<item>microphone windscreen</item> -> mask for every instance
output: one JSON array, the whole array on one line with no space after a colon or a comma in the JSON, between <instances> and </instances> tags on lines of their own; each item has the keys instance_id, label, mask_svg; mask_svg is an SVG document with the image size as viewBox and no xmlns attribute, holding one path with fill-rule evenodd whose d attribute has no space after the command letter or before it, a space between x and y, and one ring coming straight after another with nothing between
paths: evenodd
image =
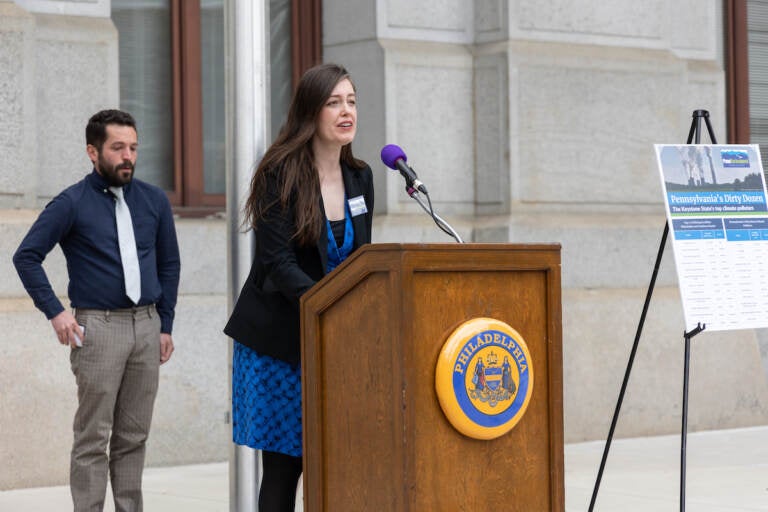
<instances>
[{"instance_id":1,"label":"microphone windscreen","mask_svg":"<svg viewBox=\"0 0 768 512\"><path fill-rule=\"evenodd\" d=\"M396 162L400 159L407 161L407 157L403 150L399 146L392 144L388 144L382 148L381 153L381 159L384 164L392 169L397 170Z\"/></svg>"}]
</instances>

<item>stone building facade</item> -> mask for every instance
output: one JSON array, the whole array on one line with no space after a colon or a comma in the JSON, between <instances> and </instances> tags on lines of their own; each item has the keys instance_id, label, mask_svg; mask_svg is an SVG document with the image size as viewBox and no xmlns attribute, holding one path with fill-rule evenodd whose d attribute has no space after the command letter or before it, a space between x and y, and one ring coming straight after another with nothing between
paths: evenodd
<instances>
[{"instance_id":1,"label":"stone building facade","mask_svg":"<svg viewBox=\"0 0 768 512\"><path fill-rule=\"evenodd\" d=\"M665 221L653 143L685 143L694 109L707 109L721 142L726 140L726 88L721 5L716 1L472 0L369 0L365 2L322 0L323 56L349 67L358 89L360 126L354 152L372 165L376 179L375 242L450 242L403 192L401 178L381 165L378 152L387 142L400 145L429 189L436 211L456 228L467 242L558 242L562 247L564 404L565 442L605 439L639 319ZM119 106L118 32L110 18L111 0L0 0L0 234L0 327L0 457L6 469L0 473L0 489L63 483L67 478L75 389L66 349L57 344L49 323L26 296L10 260L13 252L47 200L90 170L83 135L86 119L99 108ZM227 340L221 332L227 313L227 218L215 211L206 217L177 217L182 259L181 286L174 333L177 349L170 363L163 366L147 464L164 465L226 460L230 443ZM643 436L679 432L682 392L684 324L671 247L666 248L616 435ZM765 361L768 344L760 331L702 333L693 342L689 430L743 427L768 423L768 386ZM44 263L56 292L65 294L66 274L60 249L55 250Z\"/></svg>"}]
</instances>

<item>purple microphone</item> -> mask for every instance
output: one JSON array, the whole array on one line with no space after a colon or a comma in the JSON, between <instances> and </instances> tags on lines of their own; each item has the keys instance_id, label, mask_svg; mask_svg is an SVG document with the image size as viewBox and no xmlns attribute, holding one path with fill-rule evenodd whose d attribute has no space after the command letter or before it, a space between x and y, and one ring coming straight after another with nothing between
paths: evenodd
<instances>
[{"instance_id":1,"label":"purple microphone","mask_svg":"<svg viewBox=\"0 0 768 512\"><path fill-rule=\"evenodd\" d=\"M407 157L405 153L399 146L392 144L388 144L382 148L381 153L382 162L387 166L394 170L398 170L405 179L407 189L413 189L418 190L427 195L427 190L424 184L418 178L415 172L407 163Z\"/></svg>"},{"instance_id":2,"label":"purple microphone","mask_svg":"<svg viewBox=\"0 0 768 512\"><path fill-rule=\"evenodd\" d=\"M381 158L384 164L394 170L397 170L397 160L402 159L403 161L407 161L407 157L404 151L399 146L392 144L388 144L382 148L381 153Z\"/></svg>"}]
</instances>

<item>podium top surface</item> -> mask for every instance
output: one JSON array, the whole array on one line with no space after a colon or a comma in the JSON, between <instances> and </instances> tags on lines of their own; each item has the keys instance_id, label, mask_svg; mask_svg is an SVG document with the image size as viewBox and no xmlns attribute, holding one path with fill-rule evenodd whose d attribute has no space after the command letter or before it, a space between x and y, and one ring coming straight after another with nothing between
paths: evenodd
<instances>
[{"instance_id":1,"label":"podium top surface","mask_svg":"<svg viewBox=\"0 0 768 512\"><path fill-rule=\"evenodd\" d=\"M517 250L547 250L545 251L559 250L562 246L558 243L450 243L373 243L362 246L355 254L360 251L395 251L399 250L404 251L441 250Z\"/></svg>"},{"instance_id":2,"label":"podium top surface","mask_svg":"<svg viewBox=\"0 0 768 512\"><path fill-rule=\"evenodd\" d=\"M561 247L560 243L535 243L531 244L507 243L375 243L362 246L352 254L335 269L304 294L300 300L303 305L335 279L345 280L341 276L351 277L347 272L353 268L360 268L359 262L387 261L410 262L409 267L415 264L420 268L428 267L433 270L439 268L468 269L489 268L495 266L499 268L522 267L531 268L556 267L559 272Z\"/></svg>"}]
</instances>

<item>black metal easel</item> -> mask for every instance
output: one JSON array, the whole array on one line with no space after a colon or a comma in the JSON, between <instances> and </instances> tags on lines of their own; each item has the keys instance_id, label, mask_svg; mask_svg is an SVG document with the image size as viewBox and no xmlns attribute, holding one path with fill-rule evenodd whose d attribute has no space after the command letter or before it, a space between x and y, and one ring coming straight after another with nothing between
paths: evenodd
<instances>
[{"instance_id":1,"label":"black metal easel","mask_svg":"<svg viewBox=\"0 0 768 512\"><path fill-rule=\"evenodd\" d=\"M665 224L652 275L631 351L609 432L595 484L588 511L593 512L598 492L618 418L636 353L655 284L669 231L669 222ZM689 380L690 343L691 338L705 329L705 325L700 324L689 332L684 332L685 349L681 446L680 495L680 511L685 512L686 445L687 439L688 386ZM709 112L705 110L695 110L692 115L692 121L688 136L687 144L699 144L701 136L701 121L704 119L712 145L717 143L709 119Z\"/></svg>"}]
</instances>

